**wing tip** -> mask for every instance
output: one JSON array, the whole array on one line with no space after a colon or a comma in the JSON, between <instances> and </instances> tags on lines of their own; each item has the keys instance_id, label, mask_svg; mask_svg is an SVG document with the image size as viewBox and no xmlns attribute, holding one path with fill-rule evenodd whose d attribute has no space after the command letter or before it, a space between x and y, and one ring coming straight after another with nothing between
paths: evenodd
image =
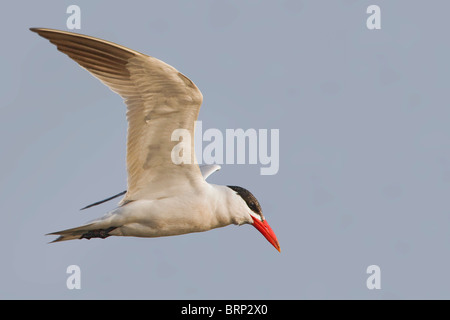
<instances>
[{"instance_id":1,"label":"wing tip","mask_svg":"<svg viewBox=\"0 0 450 320\"><path fill-rule=\"evenodd\" d=\"M39 34L40 32L48 30L52 30L50 29L38 27L30 27L29 30L31 31Z\"/></svg>"}]
</instances>

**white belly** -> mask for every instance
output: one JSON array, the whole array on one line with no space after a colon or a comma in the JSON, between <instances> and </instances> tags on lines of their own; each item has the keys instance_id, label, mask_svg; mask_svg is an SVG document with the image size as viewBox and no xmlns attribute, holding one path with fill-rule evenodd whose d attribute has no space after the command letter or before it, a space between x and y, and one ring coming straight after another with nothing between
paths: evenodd
<instances>
[{"instance_id":1,"label":"white belly","mask_svg":"<svg viewBox=\"0 0 450 320\"><path fill-rule=\"evenodd\" d=\"M211 209L208 204L200 199L190 198L192 199L181 199L167 198L158 200L137 200L117 209L104 217L108 220L110 226L117 226L117 228L109 233L115 236L155 237L176 235L194 232L199 232L209 230L216 227L212 218Z\"/></svg>"}]
</instances>

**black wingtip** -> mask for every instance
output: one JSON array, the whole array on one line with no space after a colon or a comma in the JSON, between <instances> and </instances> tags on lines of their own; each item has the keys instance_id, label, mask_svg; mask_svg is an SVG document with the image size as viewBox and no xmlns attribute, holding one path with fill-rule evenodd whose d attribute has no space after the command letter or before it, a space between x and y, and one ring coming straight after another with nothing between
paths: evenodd
<instances>
[{"instance_id":1,"label":"black wingtip","mask_svg":"<svg viewBox=\"0 0 450 320\"><path fill-rule=\"evenodd\" d=\"M124 195L127 191L127 190L124 191L119 193L113 196L108 198L94 203L84 207L80 209L80 211L83 210L93 207L113 199L120 196Z\"/></svg>"},{"instance_id":2,"label":"black wingtip","mask_svg":"<svg viewBox=\"0 0 450 320\"><path fill-rule=\"evenodd\" d=\"M78 210L80 210L81 211L89 208L98 204L96 203L92 204L91 204L84 207Z\"/></svg>"}]
</instances>

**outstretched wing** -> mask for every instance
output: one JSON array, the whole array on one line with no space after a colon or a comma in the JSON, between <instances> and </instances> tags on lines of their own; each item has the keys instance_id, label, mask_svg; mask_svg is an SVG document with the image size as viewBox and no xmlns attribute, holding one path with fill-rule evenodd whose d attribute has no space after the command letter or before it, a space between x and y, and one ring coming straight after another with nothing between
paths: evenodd
<instances>
[{"instance_id":1,"label":"outstretched wing","mask_svg":"<svg viewBox=\"0 0 450 320\"><path fill-rule=\"evenodd\" d=\"M127 148L128 189L122 203L139 199L152 199L172 195L188 184L191 188L204 181L195 159L194 144L194 123L197 118L202 101L202 94L193 82L171 66L157 59L111 42L83 35L57 30L38 28L30 29L57 46L58 50L66 54L123 98L127 106L128 131ZM172 134L175 129L187 129L192 137L190 145L192 151L190 164L173 164L171 156L172 149L179 141L171 141Z\"/></svg>"}]
</instances>

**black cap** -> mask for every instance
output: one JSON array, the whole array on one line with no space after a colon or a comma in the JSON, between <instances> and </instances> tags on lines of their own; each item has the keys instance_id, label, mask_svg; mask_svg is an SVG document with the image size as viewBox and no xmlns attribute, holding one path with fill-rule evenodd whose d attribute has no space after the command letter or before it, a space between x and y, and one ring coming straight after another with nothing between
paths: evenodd
<instances>
[{"instance_id":1,"label":"black cap","mask_svg":"<svg viewBox=\"0 0 450 320\"><path fill-rule=\"evenodd\" d=\"M238 186L227 186L236 192L246 203L249 208L256 214L258 214L261 218L263 221L262 209L258 201L252 193L246 189Z\"/></svg>"}]
</instances>

